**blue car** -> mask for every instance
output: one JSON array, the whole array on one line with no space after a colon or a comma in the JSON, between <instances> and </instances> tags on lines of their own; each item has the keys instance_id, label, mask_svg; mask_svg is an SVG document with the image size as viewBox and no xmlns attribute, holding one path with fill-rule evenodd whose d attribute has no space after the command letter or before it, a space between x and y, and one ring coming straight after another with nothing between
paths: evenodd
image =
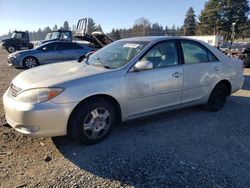
<instances>
[{"instance_id":1,"label":"blue car","mask_svg":"<svg viewBox=\"0 0 250 188\"><path fill-rule=\"evenodd\" d=\"M49 42L41 45L33 49L16 52L13 53L8 56L8 62L10 66L27 68L27 69L35 67L39 65L53 63L65 61L76 60L85 56L85 55L93 50L92 48L84 44L74 43L76 42L57 41L53 41L55 42Z\"/></svg>"}]
</instances>

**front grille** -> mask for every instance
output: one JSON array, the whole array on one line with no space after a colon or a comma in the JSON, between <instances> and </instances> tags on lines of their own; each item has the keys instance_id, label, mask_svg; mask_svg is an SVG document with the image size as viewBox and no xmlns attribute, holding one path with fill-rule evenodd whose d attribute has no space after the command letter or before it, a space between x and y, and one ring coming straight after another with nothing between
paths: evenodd
<instances>
[{"instance_id":1,"label":"front grille","mask_svg":"<svg viewBox=\"0 0 250 188\"><path fill-rule=\"evenodd\" d=\"M22 89L17 87L13 84L12 83L9 90L9 94L13 97L16 97L17 95L21 90Z\"/></svg>"}]
</instances>

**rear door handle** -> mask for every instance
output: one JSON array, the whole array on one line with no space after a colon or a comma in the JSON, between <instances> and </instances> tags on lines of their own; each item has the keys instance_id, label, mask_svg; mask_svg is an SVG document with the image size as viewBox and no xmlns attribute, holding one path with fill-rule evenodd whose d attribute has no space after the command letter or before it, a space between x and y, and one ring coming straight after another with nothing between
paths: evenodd
<instances>
[{"instance_id":1,"label":"rear door handle","mask_svg":"<svg viewBox=\"0 0 250 188\"><path fill-rule=\"evenodd\" d=\"M178 78L183 75L181 74L183 73L178 72L174 72L176 73L172 74L172 77Z\"/></svg>"}]
</instances>

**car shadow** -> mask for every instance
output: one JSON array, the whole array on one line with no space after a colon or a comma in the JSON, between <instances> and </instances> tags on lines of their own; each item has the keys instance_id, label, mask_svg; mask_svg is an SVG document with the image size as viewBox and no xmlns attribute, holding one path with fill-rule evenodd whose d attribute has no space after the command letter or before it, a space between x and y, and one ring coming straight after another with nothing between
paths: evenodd
<instances>
[{"instance_id":1,"label":"car shadow","mask_svg":"<svg viewBox=\"0 0 250 188\"><path fill-rule=\"evenodd\" d=\"M249 147L250 139L249 115L250 111L250 98L242 96L230 96L224 108L220 112L212 113L202 110L198 107L187 108L168 112L141 119L126 122L121 125L116 127L111 135L105 140L98 144L89 146L83 145L74 141L67 137L61 137L53 138L54 143L58 149L65 157L79 168L102 178L118 181L123 185L127 185L137 187L172 187L189 186L193 187L197 186L212 186L241 187L250 183L250 177L249 173L250 165L250 151ZM250 88L248 84L250 78L248 75L243 88L249 90Z\"/></svg>"}]
</instances>

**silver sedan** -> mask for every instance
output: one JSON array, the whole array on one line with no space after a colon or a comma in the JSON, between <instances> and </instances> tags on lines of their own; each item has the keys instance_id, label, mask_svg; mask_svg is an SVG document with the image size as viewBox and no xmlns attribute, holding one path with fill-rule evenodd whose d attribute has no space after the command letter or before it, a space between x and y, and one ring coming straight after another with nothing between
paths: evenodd
<instances>
[{"instance_id":1,"label":"silver sedan","mask_svg":"<svg viewBox=\"0 0 250 188\"><path fill-rule=\"evenodd\" d=\"M215 48L205 43L191 39L175 37L144 37L140 38L132 38L116 41L84 59L81 63L71 62L48 65L25 71L18 75L13 81L3 97L4 107L7 121L13 128L22 133L33 137L69 135L85 144L92 144L102 141L111 133L113 127L121 121L125 121L150 115L164 111L195 105L202 105L208 110L212 112L221 110L228 96L241 88L244 80L242 62L228 57Z\"/></svg>"}]
</instances>

